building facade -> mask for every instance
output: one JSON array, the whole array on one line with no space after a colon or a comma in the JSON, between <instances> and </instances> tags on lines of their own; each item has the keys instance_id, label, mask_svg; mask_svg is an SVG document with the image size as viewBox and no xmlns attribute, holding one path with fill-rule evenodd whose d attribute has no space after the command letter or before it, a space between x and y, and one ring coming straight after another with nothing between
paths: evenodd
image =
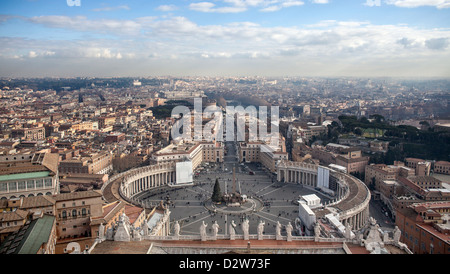
<instances>
[{"instance_id":1,"label":"building facade","mask_svg":"<svg viewBox=\"0 0 450 274\"><path fill-rule=\"evenodd\" d=\"M56 201L55 206L56 210L57 232L59 239L86 237L91 237L92 235L90 223L92 218L102 217L103 213L102 208L103 203L102 194L100 191L93 190L91 191L87 191L68 193L56 195L53 197Z\"/></svg>"},{"instance_id":2,"label":"building facade","mask_svg":"<svg viewBox=\"0 0 450 274\"><path fill-rule=\"evenodd\" d=\"M446 161L438 161L434 163L434 171L435 173L444 174L450 175L450 162Z\"/></svg>"},{"instance_id":3,"label":"building facade","mask_svg":"<svg viewBox=\"0 0 450 274\"><path fill-rule=\"evenodd\" d=\"M100 174L106 174L112 171L113 166L112 163L113 155L107 152L101 152L97 153L94 153L90 155L75 157L61 161L59 165L59 173L77 173Z\"/></svg>"},{"instance_id":4,"label":"building facade","mask_svg":"<svg viewBox=\"0 0 450 274\"><path fill-rule=\"evenodd\" d=\"M402 232L401 241L406 244L411 251L417 254L450 254L450 238L449 234L450 230L450 226L447 221L450 213L450 202L431 202L427 203L415 203L407 207L397 211L396 224Z\"/></svg>"},{"instance_id":5,"label":"building facade","mask_svg":"<svg viewBox=\"0 0 450 274\"><path fill-rule=\"evenodd\" d=\"M58 155L51 153L39 153L37 154L13 155L0 157L0 199L7 199L23 197L28 197L42 195L51 195L59 193L58 160Z\"/></svg>"}]
</instances>

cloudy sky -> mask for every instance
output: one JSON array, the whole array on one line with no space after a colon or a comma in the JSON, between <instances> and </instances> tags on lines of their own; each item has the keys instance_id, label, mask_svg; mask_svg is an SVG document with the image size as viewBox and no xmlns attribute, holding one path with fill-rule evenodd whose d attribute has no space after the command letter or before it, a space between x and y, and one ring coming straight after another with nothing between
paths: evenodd
<instances>
[{"instance_id":1,"label":"cloudy sky","mask_svg":"<svg viewBox=\"0 0 450 274\"><path fill-rule=\"evenodd\" d=\"M155 76L162 75L185 76L351 76L401 76L450 77L450 0L129 0L0 0L0 77L87 76Z\"/></svg>"}]
</instances>

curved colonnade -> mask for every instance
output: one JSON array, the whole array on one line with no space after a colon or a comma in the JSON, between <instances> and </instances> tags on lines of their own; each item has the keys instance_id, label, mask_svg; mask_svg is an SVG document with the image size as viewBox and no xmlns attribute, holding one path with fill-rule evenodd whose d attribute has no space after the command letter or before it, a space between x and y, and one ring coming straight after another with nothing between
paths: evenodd
<instances>
[{"instance_id":1,"label":"curved colonnade","mask_svg":"<svg viewBox=\"0 0 450 274\"><path fill-rule=\"evenodd\" d=\"M165 163L161 163L143 167L137 168L127 171L123 177L119 187L119 193L121 197L128 201L132 200L133 196L147 190L162 186L176 183L176 177L175 162L169 162Z\"/></svg>"},{"instance_id":2,"label":"curved colonnade","mask_svg":"<svg viewBox=\"0 0 450 274\"><path fill-rule=\"evenodd\" d=\"M301 184L307 187L314 188L318 187L319 167L329 170L329 175L328 188L335 193L334 198L330 203L325 206L326 210L320 214L326 215L326 213L338 213L338 220L345 226L349 225L353 230L357 230L365 226L369 218L369 213L370 191L363 182L351 175L333 170L329 168L317 165L298 162L286 161L278 163L277 170L278 181L283 181L286 183L292 183Z\"/></svg>"},{"instance_id":3,"label":"curved colonnade","mask_svg":"<svg viewBox=\"0 0 450 274\"><path fill-rule=\"evenodd\" d=\"M332 170L325 167L321 167L329 170L329 189L335 193L335 199L325 206L325 213L337 213L339 221L345 226L350 225L353 230L357 230L365 226L369 218L369 210L370 192L365 184L358 179L350 175ZM162 186L176 183L176 167L175 162L167 162L134 169L128 171L121 178L121 182L119 188L119 193L122 198L130 202L134 201L133 196L147 190ZM283 181L286 183L295 183L314 188L318 186L318 165L308 164L298 162L284 161L278 164L277 171L278 181Z\"/></svg>"}]
</instances>

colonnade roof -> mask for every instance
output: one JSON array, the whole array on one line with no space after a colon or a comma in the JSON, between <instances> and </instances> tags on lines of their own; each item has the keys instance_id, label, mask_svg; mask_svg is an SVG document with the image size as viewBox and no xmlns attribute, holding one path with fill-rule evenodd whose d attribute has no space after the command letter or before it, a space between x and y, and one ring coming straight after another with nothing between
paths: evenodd
<instances>
[{"instance_id":1,"label":"colonnade roof","mask_svg":"<svg viewBox=\"0 0 450 274\"><path fill-rule=\"evenodd\" d=\"M362 182L358 182L357 179L350 176L345 176L349 189L349 194L345 199L335 206L334 207L342 211L350 210L351 209L363 203L366 198L368 194L368 190Z\"/></svg>"}]
</instances>

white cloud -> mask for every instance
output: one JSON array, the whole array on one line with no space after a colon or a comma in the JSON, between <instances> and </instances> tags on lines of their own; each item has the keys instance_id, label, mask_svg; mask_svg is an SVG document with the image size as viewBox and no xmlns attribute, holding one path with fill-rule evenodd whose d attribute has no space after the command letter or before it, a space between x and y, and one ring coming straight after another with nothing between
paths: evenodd
<instances>
[{"instance_id":1,"label":"white cloud","mask_svg":"<svg viewBox=\"0 0 450 274\"><path fill-rule=\"evenodd\" d=\"M29 58L36 58L38 56L36 52L34 51L30 51L28 55Z\"/></svg>"},{"instance_id":2,"label":"white cloud","mask_svg":"<svg viewBox=\"0 0 450 274\"><path fill-rule=\"evenodd\" d=\"M329 2L329 0L312 0L311 2L315 4L328 4Z\"/></svg>"},{"instance_id":3,"label":"white cloud","mask_svg":"<svg viewBox=\"0 0 450 274\"><path fill-rule=\"evenodd\" d=\"M273 5L271 5L265 8L260 9L260 11L266 12L270 12L277 11L283 8L287 8L296 6L300 6L304 5L304 2L302 1L280 1L280 3Z\"/></svg>"},{"instance_id":4,"label":"white cloud","mask_svg":"<svg viewBox=\"0 0 450 274\"><path fill-rule=\"evenodd\" d=\"M213 12L213 8L215 7L215 4L210 2L199 2L197 3L191 3L189 6L191 10L199 11L202 12Z\"/></svg>"},{"instance_id":5,"label":"white cloud","mask_svg":"<svg viewBox=\"0 0 450 274\"><path fill-rule=\"evenodd\" d=\"M110 7L105 7L93 9L93 11L99 12L104 11L108 11L125 10L130 10L129 6L127 5L120 5L122 6Z\"/></svg>"},{"instance_id":6,"label":"white cloud","mask_svg":"<svg viewBox=\"0 0 450 274\"><path fill-rule=\"evenodd\" d=\"M190 9L196 11L214 13L212 12L221 13L237 13L246 11L250 8L259 8L260 11L267 12L277 11L283 8L286 8L305 5L303 1L293 0L222 0L220 1L226 5L222 5L218 6L214 3L210 2L203 2L191 3L189 6Z\"/></svg>"},{"instance_id":7,"label":"white cloud","mask_svg":"<svg viewBox=\"0 0 450 274\"><path fill-rule=\"evenodd\" d=\"M228 13L237 13L242 12L247 10L247 7L243 6L234 6L216 7L215 3L207 2L200 2L196 3L191 3L188 7L192 10L203 12L207 12Z\"/></svg>"},{"instance_id":8,"label":"white cloud","mask_svg":"<svg viewBox=\"0 0 450 274\"><path fill-rule=\"evenodd\" d=\"M433 6L439 9L448 8L450 8L450 0L386 0L386 4L394 5L398 7L413 8L425 6Z\"/></svg>"},{"instance_id":9,"label":"white cloud","mask_svg":"<svg viewBox=\"0 0 450 274\"><path fill-rule=\"evenodd\" d=\"M365 4L363 4L370 7L377 6L381 6L381 0L366 0Z\"/></svg>"},{"instance_id":10,"label":"white cloud","mask_svg":"<svg viewBox=\"0 0 450 274\"><path fill-rule=\"evenodd\" d=\"M251 22L237 22L221 25L200 25L185 17L164 16L158 17L143 17L130 20L109 20L89 19L85 17L67 17L44 16L30 18L29 22L81 32L99 32L113 35L112 39L91 39L64 40L28 39L0 37L0 58L5 59L32 62L40 61L53 66L57 61L70 67L76 64L90 64L98 69L101 64L108 64L107 72L113 68L124 71L130 68L145 69L145 63L156 64L165 68L165 72L170 72L169 68L190 70L194 66L199 73L202 69L206 73L213 69L230 68L241 65L250 70L252 68L259 72L264 68L269 72L274 70L280 64L284 64L287 72L302 71L295 68L298 63L318 68L336 67L345 63L361 65L366 62L365 71L380 69L382 64L387 67L381 73L387 73L389 65L396 65L395 73L399 72L403 63L405 71L412 65L413 59L415 67L435 67L434 71L441 69L450 62L450 29L427 29L411 27L407 25L375 25L369 22L328 20L305 26L277 27L268 27ZM171 67L174 58L184 66ZM122 30L124 25L129 27L127 31ZM125 33L134 35L122 37ZM219 63L203 63L216 61Z\"/></svg>"},{"instance_id":11,"label":"white cloud","mask_svg":"<svg viewBox=\"0 0 450 274\"><path fill-rule=\"evenodd\" d=\"M178 8L174 5L161 5L157 7L156 10L165 12L177 10Z\"/></svg>"},{"instance_id":12,"label":"white cloud","mask_svg":"<svg viewBox=\"0 0 450 274\"><path fill-rule=\"evenodd\" d=\"M83 16L76 16L72 17L68 16L63 16L51 15L49 16L42 16L32 17L27 20L33 23L40 24L48 27L68 29L85 32L98 32L102 33L113 32L117 34L128 34L133 35L138 34L141 28L141 24L135 20L126 20L106 19L90 20Z\"/></svg>"}]
</instances>

